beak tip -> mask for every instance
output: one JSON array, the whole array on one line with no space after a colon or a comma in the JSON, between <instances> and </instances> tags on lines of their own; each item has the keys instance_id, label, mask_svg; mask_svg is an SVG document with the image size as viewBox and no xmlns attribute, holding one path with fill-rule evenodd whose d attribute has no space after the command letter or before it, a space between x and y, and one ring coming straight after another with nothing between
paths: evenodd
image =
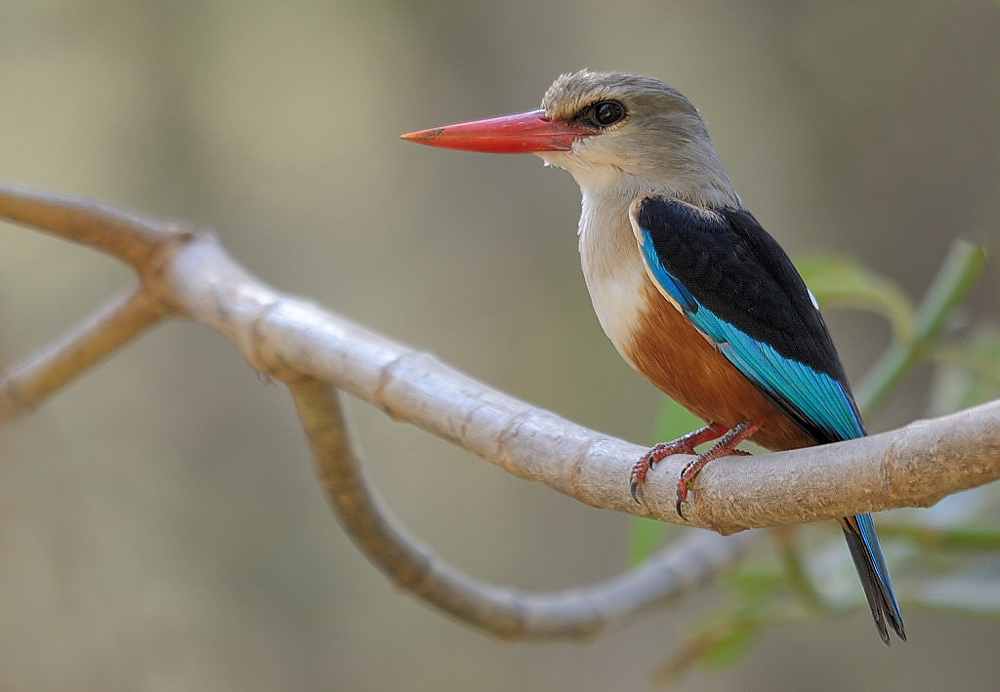
<instances>
[{"instance_id":1,"label":"beak tip","mask_svg":"<svg viewBox=\"0 0 1000 692\"><path fill-rule=\"evenodd\" d=\"M435 128L433 129L418 131L400 135L400 138L406 141L425 144L430 143L430 140L437 139L441 135L443 128Z\"/></svg>"}]
</instances>

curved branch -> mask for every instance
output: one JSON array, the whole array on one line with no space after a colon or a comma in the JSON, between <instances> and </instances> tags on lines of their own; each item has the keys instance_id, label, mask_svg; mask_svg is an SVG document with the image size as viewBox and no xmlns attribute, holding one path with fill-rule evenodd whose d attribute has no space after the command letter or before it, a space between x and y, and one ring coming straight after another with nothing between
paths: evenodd
<instances>
[{"instance_id":1,"label":"curved branch","mask_svg":"<svg viewBox=\"0 0 1000 692\"><path fill-rule=\"evenodd\" d=\"M313 379L299 378L287 382L309 439L319 478L331 505L354 542L395 584L446 612L505 639L587 638L653 605L662 604L725 570L740 558L751 537L747 534L726 538L705 532L693 534L655 555L637 569L592 586L551 594L537 594L485 584L452 568L403 533L375 499L363 476L362 468L349 441L338 395L329 385Z\"/></svg>"}]
</instances>

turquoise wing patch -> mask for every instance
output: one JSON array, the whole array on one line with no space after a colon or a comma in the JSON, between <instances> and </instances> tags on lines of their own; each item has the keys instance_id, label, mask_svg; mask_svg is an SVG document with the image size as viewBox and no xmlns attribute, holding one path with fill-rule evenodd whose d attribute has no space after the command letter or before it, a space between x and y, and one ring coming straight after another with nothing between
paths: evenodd
<instances>
[{"instance_id":1,"label":"turquoise wing patch","mask_svg":"<svg viewBox=\"0 0 1000 692\"><path fill-rule=\"evenodd\" d=\"M817 371L805 364L783 356L768 344L757 340L719 317L702 305L663 265L656 252L649 232L642 228L641 251L651 275L662 290L673 299L696 328L712 340L720 352L745 376L766 395L808 427L820 428L830 439L851 439L864 435L864 429L851 400L841 384L828 375Z\"/></svg>"}]
</instances>

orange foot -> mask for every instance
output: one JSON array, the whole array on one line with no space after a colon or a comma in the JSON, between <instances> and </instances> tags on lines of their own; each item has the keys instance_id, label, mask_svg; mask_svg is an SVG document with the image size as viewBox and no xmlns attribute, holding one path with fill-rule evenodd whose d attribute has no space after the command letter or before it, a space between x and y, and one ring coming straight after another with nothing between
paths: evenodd
<instances>
[{"instance_id":1,"label":"orange foot","mask_svg":"<svg viewBox=\"0 0 1000 692\"><path fill-rule=\"evenodd\" d=\"M678 515L685 520L681 507L687 496L690 484L706 464L715 459L731 454L739 454L746 455L750 453L735 449L739 444L753 435L763 426L763 419L751 422L745 420L724 434L709 450L698 456L684 467L677 485L677 499L675 507Z\"/></svg>"},{"instance_id":2,"label":"orange foot","mask_svg":"<svg viewBox=\"0 0 1000 692\"><path fill-rule=\"evenodd\" d=\"M657 463L666 457L675 454L695 454L695 447L706 442L723 437L728 431L726 426L715 423L710 423L706 427L696 430L673 441L658 443L639 459L633 467L630 476L630 489L632 497L637 503L641 503L642 493L642 486L648 472Z\"/></svg>"}]
</instances>

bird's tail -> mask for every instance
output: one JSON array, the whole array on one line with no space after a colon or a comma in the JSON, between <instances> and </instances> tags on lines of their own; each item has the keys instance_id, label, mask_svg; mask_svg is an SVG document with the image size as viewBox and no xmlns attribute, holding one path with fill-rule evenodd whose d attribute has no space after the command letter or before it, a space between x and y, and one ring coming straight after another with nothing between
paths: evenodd
<instances>
[{"instance_id":1,"label":"bird's tail","mask_svg":"<svg viewBox=\"0 0 1000 692\"><path fill-rule=\"evenodd\" d=\"M839 520L843 530L877 628L884 643L888 646L890 642L887 624L894 630L901 640L906 641L906 636L900 611L894 593L889 573L885 564L878 537L870 514L863 514Z\"/></svg>"}]
</instances>

